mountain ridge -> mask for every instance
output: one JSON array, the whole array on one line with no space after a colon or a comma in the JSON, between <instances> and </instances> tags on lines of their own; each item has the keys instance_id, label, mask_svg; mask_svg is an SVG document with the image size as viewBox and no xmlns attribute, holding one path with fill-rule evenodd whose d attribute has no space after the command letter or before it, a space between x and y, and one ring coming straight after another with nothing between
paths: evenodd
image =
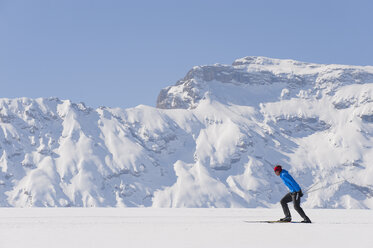
<instances>
[{"instance_id":1,"label":"mountain ridge","mask_svg":"<svg viewBox=\"0 0 373 248\"><path fill-rule=\"evenodd\" d=\"M235 60L232 65L223 65L219 64L193 67L182 80L179 80L174 86L170 86L162 90L159 95L157 101L157 107L166 109L179 108L194 108L198 102L209 89L205 89L206 83L214 81L234 85L252 85L275 84L282 83L287 84L288 90L294 89L298 90L299 86L303 86L306 89L313 85L317 86L312 90L322 89L324 87L337 87L346 83L352 82L356 83L368 81L373 81L373 66L367 66L327 65L301 62L293 60L288 60L272 59L264 57L246 57Z\"/></svg>"},{"instance_id":2,"label":"mountain ridge","mask_svg":"<svg viewBox=\"0 0 373 248\"><path fill-rule=\"evenodd\" d=\"M194 66L181 81L162 90L157 100L157 108L142 105L128 109L102 107L93 109L83 104L55 98L37 98L0 99L0 206L13 207L237 207L275 207L287 189L273 173L273 166L278 163L290 171L305 191L310 187L321 189L303 197L304 206L310 208L373 208L373 167L368 164L373 156L372 140L373 116L373 66L322 65L261 57L245 57L234 61L232 65Z\"/></svg>"}]
</instances>

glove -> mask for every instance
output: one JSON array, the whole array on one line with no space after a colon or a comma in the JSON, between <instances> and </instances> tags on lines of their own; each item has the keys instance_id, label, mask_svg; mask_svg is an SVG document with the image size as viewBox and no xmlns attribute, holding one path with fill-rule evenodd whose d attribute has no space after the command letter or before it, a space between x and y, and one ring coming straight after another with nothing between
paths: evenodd
<instances>
[{"instance_id":1,"label":"glove","mask_svg":"<svg viewBox=\"0 0 373 248\"><path fill-rule=\"evenodd\" d=\"M303 195L302 191L301 190L297 192L292 192L291 195L296 196L296 194L299 194L299 197L302 197Z\"/></svg>"}]
</instances>

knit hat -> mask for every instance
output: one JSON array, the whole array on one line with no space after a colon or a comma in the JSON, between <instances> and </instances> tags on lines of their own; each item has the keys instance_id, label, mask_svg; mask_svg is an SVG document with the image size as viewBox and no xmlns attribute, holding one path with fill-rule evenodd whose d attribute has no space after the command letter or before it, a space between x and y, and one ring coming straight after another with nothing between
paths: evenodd
<instances>
[{"instance_id":1,"label":"knit hat","mask_svg":"<svg viewBox=\"0 0 373 248\"><path fill-rule=\"evenodd\" d=\"M274 169L275 173L277 171L281 172L282 171L282 167L279 165L277 165Z\"/></svg>"}]
</instances>

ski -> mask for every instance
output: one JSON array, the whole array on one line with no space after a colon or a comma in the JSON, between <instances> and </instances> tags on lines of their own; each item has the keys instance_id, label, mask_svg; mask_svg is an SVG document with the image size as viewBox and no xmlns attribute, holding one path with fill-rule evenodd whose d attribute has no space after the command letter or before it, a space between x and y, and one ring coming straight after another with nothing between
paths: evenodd
<instances>
[{"instance_id":1,"label":"ski","mask_svg":"<svg viewBox=\"0 0 373 248\"><path fill-rule=\"evenodd\" d=\"M245 221L243 222L250 223L303 223L300 221L296 221L286 222L277 220L273 221L267 220L269 221Z\"/></svg>"}]
</instances>

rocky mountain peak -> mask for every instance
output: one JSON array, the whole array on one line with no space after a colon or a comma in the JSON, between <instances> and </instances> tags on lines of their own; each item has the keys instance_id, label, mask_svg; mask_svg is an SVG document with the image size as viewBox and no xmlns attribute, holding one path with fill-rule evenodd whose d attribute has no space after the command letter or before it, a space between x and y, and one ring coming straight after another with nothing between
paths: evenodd
<instances>
[{"instance_id":1,"label":"rocky mountain peak","mask_svg":"<svg viewBox=\"0 0 373 248\"><path fill-rule=\"evenodd\" d=\"M157 108L168 109L180 108L183 109L191 109L197 107L200 100L205 99L207 94L217 99L227 99L227 94L223 87L234 87L238 90L247 91L251 86L251 90L255 90L255 86L262 85L270 85L282 88L278 94L279 98L283 89L287 90L291 89L297 95L301 90L311 91L312 95L319 94L321 90L328 94L335 90L335 88L353 83L360 83L373 82L373 66L367 66L324 65L320 64L307 63L291 60L274 59L265 57L249 56L234 61L232 65L215 64L213 65L195 66L187 73L185 77L174 85L161 90L157 100ZM215 90L218 86L221 90ZM229 99L237 102L237 99Z\"/></svg>"}]
</instances>

